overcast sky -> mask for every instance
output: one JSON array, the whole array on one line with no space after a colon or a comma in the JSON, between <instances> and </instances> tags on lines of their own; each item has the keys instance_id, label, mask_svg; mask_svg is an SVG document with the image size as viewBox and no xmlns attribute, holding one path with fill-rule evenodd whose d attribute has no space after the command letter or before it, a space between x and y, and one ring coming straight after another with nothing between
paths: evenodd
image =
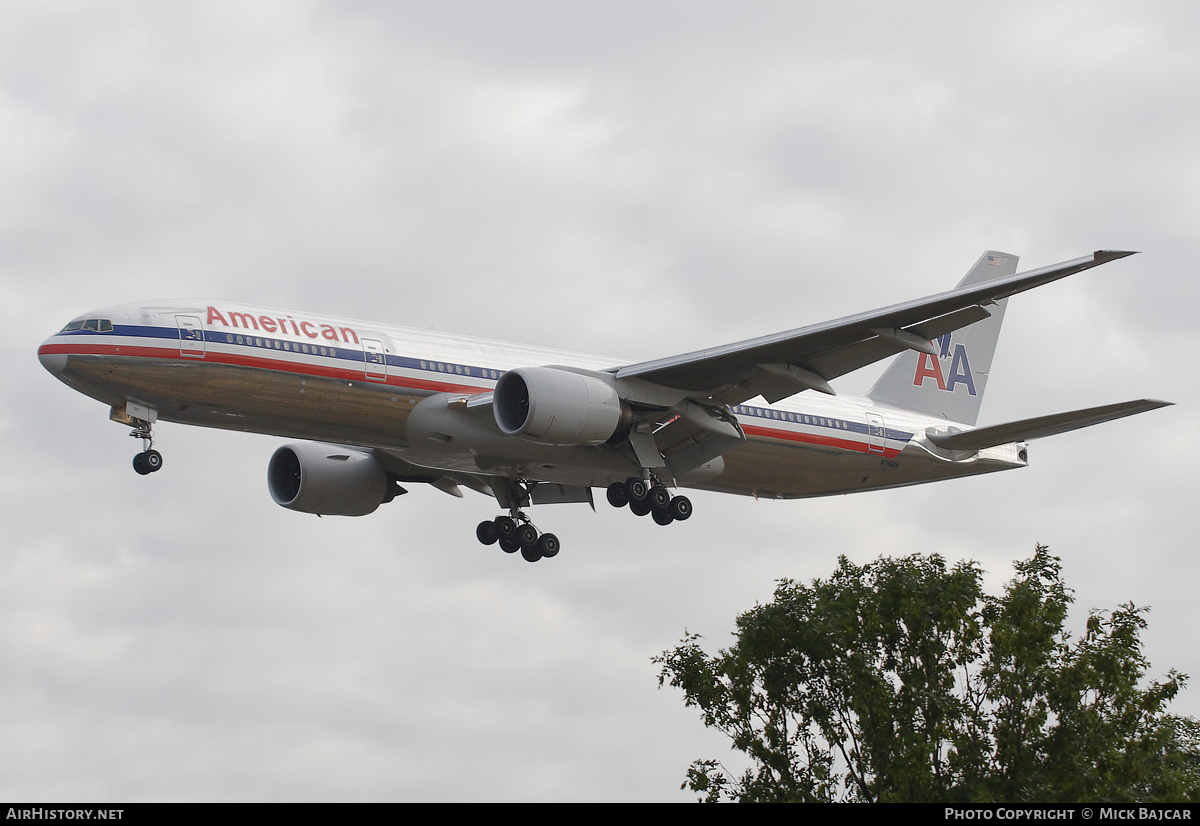
<instances>
[{"instance_id":1,"label":"overcast sky","mask_svg":"<svg viewBox=\"0 0 1200 826\"><path fill-rule=\"evenodd\" d=\"M1173 667L1200 677L1196 591L1198 409L1200 166L1200 7L1190 2L929 3L487 2L7 2L0 6L0 341L7 364L1 397L0 798L36 800L690 800L679 788L691 760L732 756L673 689L658 690L651 657L696 631L711 649L728 644L736 614L770 598L776 579L828 576L841 553L855 561L918 552L979 560L994 591L1040 541L1062 558L1080 629L1089 608L1151 605L1145 649L1156 677ZM533 515L565 545L558 558L533 565L475 542L474 524L498 512L482 495L459 500L421 486L368 518L318 518L279 509L265 490L266 461L283 440L162 424L155 431L165 470L142 478L129 466L137 445L100 405L57 382L35 360L37 345L75 314L115 303L183 296L209 297L647 359L826 320L951 288L985 248L1017 253L1025 270L1107 248L1143 253L1012 299L979 424L1151 396L1177 406L1032 444L1029 469L923 487L822 500L771 502L696 493L692 520L665 528L605 506L549 505ZM877 370L837 381L841 392L864 392ZM1200 717L1200 681L1173 708Z\"/></svg>"}]
</instances>

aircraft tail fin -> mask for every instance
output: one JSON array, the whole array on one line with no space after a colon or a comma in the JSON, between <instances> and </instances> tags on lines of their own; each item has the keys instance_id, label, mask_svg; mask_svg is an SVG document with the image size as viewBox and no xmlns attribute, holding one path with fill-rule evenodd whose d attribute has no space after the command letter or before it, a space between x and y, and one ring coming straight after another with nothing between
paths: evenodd
<instances>
[{"instance_id":1,"label":"aircraft tail fin","mask_svg":"<svg viewBox=\"0 0 1200 826\"><path fill-rule=\"evenodd\" d=\"M971 425L976 424L1007 302L1005 298L983 306L989 317L941 337L933 342L940 352L937 356L911 351L901 352L867 394L873 400ZM1018 257L1002 252L986 251L957 285L961 287L1016 273Z\"/></svg>"}]
</instances>

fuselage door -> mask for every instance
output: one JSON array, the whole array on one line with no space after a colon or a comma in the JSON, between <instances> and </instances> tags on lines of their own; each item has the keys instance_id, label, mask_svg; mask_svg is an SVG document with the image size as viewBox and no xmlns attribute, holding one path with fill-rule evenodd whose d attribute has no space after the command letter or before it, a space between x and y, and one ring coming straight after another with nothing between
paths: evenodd
<instances>
[{"instance_id":1,"label":"fuselage door","mask_svg":"<svg viewBox=\"0 0 1200 826\"><path fill-rule=\"evenodd\" d=\"M176 317L179 333L181 355L185 357L203 359L205 355L205 342L203 326L199 317L193 316L177 315Z\"/></svg>"},{"instance_id":2,"label":"fuselage door","mask_svg":"<svg viewBox=\"0 0 1200 826\"><path fill-rule=\"evenodd\" d=\"M386 352L382 341L362 337L361 341L363 346L366 378L372 381L386 381L387 376Z\"/></svg>"},{"instance_id":3,"label":"fuselage door","mask_svg":"<svg viewBox=\"0 0 1200 826\"><path fill-rule=\"evenodd\" d=\"M879 414L871 412L866 412L869 451L882 453L885 449L886 432L883 419Z\"/></svg>"}]
</instances>

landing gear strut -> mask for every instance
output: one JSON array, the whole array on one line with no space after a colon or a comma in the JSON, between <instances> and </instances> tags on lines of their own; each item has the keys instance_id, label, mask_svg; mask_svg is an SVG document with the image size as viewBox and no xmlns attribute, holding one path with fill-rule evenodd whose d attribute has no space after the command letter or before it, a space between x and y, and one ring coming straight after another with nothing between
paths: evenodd
<instances>
[{"instance_id":1,"label":"landing gear strut","mask_svg":"<svg viewBox=\"0 0 1200 826\"><path fill-rule=\"evenodd\" d=\"M135 425L129 436L143 440L143 451L135 455L133 459L133 468L140 475L146 475L160 470L163 464L162 455L156 450L152 449L153 440L152 433L152 422L141 419L134 419Z\"/></svg>"},{"instance_id":2,"label":"landing gear strut","mask_svg":"<svg viewBox=\"0 0 1200 826\"><path fill-rule=\"evenodd\" d=\"M634 514L640 516L651 515L657 524L664 525L688 519L692 513L692 504L686 496L672 496L666 486L652 476L650 480L632 477L624 482L617 482L610 485L607 490L607 499L612 506L619 508L627 505Z\"/></svg>"}]
</instances>

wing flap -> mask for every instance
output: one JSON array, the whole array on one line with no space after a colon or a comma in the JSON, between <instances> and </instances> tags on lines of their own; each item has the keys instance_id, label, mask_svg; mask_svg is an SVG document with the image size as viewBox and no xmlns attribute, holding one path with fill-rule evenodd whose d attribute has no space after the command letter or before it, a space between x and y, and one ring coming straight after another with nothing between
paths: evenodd
<instances>
[{"instance_id":1,"label":"wing flap","mask_svg":"<svg viewBox=\"0 0 1200 826\"><path fill-rule=\"evenodd\" d=\"M948 450L978 450L1019 441L1026 441L1067 432L1159 408L1169 406L1174 403L1158 400L1144 399L1039 417L951 434L926 431L927 438L936 445Z\"/></svg>"}]
</instances>

